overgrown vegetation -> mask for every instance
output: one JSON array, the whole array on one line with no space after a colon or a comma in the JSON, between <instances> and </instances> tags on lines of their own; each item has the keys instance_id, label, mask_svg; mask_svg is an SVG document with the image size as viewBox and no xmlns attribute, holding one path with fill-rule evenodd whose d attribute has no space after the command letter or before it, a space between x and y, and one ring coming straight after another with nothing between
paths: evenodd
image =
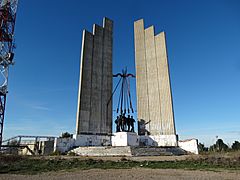
<instances>
[{"instance_id":1,"label":"overgrown vegetation","mask_svg":"<svg viewBox=\"0 0 240 180\"><path fill-rule=\"evenodd\" d=\"M63 159L59 157L37 157L15 156L0 156L0 173L28 174L35 174L52 171L69 171L91 169L95 168L102 169L115 169L138 168L171 169L178 169L201 170L212 170L216 171L225 169L230 170L240 170L240 158L239 154L236 156L227 157L221 156L201 156L197 158L190 158L186 160L178 161L146 161L140 162L127 160L126 158L123 158L117 162L115 161L108 161L88 159L84 160L80 158L67 158Z\"/></svg>"}]
</instances>

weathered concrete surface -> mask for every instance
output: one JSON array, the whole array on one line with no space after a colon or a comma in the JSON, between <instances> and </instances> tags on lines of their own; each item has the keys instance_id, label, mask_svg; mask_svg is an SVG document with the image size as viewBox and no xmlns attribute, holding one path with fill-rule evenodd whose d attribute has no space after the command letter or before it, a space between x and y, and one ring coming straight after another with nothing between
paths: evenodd
<instances>
[{"instance_id":1,"label":"weathered concrete surface","mask_svg":"<svg viewBox=\"0 0 240 180\"><path fill-rule=\"evenodd\" d=\"M159 88L158 70L156 60L155 46L154 35L154 27L152 26L146 29L145 30L145 54L147 65L147 79L148 89L149 109L149 120L151 120L150 124L150 128L149 130L150 134L162 134L161 121L161 109L160 105Z\"/></svg>"},{"instance_id":2,"label":"weathered concrete surface","mask_svg":"<svg viewBox=\"0 0 240 180\"><path fill-rule=\"evenodd\" d=\"M145 123L150 120L149 113L149 105L147 75L147 64L145 54L145 44L144 27L143 20L139 20L134 23L134 32L135 52L135 59L136 71L137 77L136 75L137 89L137 107L138 121L141 120L145 121ZM149 124L150 123L146 124L146 128L146 129L150 130Z\"/></svg>"},{"instance_id":3,"label":"weathered concrete surface","mask_svg":"<svg viewBox=\"0 0 240 180\"><path fill-rule=\"evenodd\" d=\"M112 63L113 27L113 23L110 19L104 18L103 23L103 27L94 24L93 29L93 34L88 32L85 30L83 31L82 46L81 57L80 74L79 87L78 104L76 126L76 134L108 134L112 132L112 102L108 100L111 98L112 88Z\"/></svg>"},{"instance_id":4,"label":"weathered concrete surface","mask_svg":"<svg viewBox=\"0 0 240 180\"><path fill-rule=\"evenodd\" d=\"M103 62L102 58L103 52L103 28L95 24L94 23L93 29L93 33L94 39L93 48L92 71L92 75L91 94L91 109L89 125L89 132L93 133L96 132L100 133L101 132L100 128L101 124L101 120L102 111L101 107L102 103L102 99L101 95L102 91L102 66ZM86 87L81 87L84 88Z\"/></svg>"},{"instance_id":5,"label":"weathered concrete surface","mask_svg":"<svg viewBox=\"0 0 240 180\"><path fill-rule=\"evenodd\" d=\"M159 87L160 101L161 113L162 129L164 129L163 134L176 134L175 129L174 117L173 110L172 98L170 81L169 68L167 56L166 42L165 38L165 34L166 33L162 32L161 33L155 36L156 56L157 60L158 76Z\"/></svg>"},{"instance_id":6,"label":"weathered concrete surface","mask_svg":"<svg viewBox=\"0 0 240 180\"><path fill-rule=\"evenodd\" d=\"M92 82L91 78L92 72L92 63L93 39L93 35L85 30L83 31L82 40L81 60L80 69L79 87L78 102L77 119L76 124L76 128L77 134L81 132L88 132L89 128L90 115L91 107L91 86Z\"/></svg>"},{"instance_id":7,"label":"weathered concrete surface","mask_svg":"<svg viewBox=\"0 0 240 180\"><path fill-rule=\"evenodd\" d=\"M54 151L65 152L67 152L71 150L75 147L82 146L80 147L89 146L110 146L111 144L111 136L105 135L98 135L84 134L80 134L78 135L74 135L73 138L56 138L54 144Z\"/></svg>"},{"instance_id":8,"label":"weathered concrete surface","mask_svg":"<svg viewBox=\"0 0 240 180\"><path fill-rule=\"evenodd\" d=\"M140 145L149 146L158 146L165 147L163 146L172 147L170 146L177 147L178 145L178 136L173 134L169 135L153 135L139 136Z\"/></svg>"},{"instance_id":9,"label":"weathered concrete surface","mask_svg":"<svg viewBox=\"0 0 240 180\"><path fill-rule=\"evenodd\" d=\"M111 136L105 135L89 135L82 134L74 136L75 141L74 145L75 147L78 146L110 146L111 144Z\"/></svg>"},{"instance_id":10,"label":"weathered concrete surface","mask_svg":"<svg viewBox=\"0 0 240 180\"><path fill-rule=\"evenodd\" d=\"M168 64L164 32L158 35L154 36L154 27L152 26L144 30L144 23L142 19L134 22L134 31L135 53L136 74L137 92L137 98L138 120L142 124L144 124L140 126L145 128L145 130L141 131L148 135L157 136L161 139L160 135L176 135L172 104L171 88L170 83ZM176 142L172 144L178 144Z\"/></svg>"},{"instance_id":11,"label":"weathered concrete surface","mask_svg":"<svg viewBox=\"0 0 240 180\"><path fill-rule=\"evenodd\" d=\"M102 80L102 97L105 101L102 101L102 112L108 112L106 113L102 113L102 115L101 132L106 133L112 132L112 101L110 97L111 97L112 93L112 62L113 42L113 23L110 19L104 18L103 23L104 32L103 43L103 62L104 60L102 71L103 75Z\"/></svg>"}]
</instances>

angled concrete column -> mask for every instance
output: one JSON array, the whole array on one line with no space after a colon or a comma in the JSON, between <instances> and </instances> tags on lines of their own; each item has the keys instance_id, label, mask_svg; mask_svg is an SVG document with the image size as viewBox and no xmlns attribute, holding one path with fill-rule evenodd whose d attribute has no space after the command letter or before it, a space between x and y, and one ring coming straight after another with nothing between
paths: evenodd
<instances>
[{"instance_id":1,"label":"angled concrete column","mask_svg":"<svg viewBox=\"0 0 240 180\"><path fill-rule=\"evenodd\" d=\"M145 43L144 28L144 24L142 19L135 22L134 23L134 33L135 53L135 61L136 71L137 77L136 75L137 89L137 105L138 117L138 121L144 124L146 124L146 128L149 132L150 129L149 124L150 117L149 116L149 98L148 93L147 72L147 64L145 54ZM146 132L141 132L138 134L144 134L148 132Z\"/></svg>"},{"instance_id":2,"label":"angled concrete column","mask_svg":"<svg viewBox=\"0 0 240 180\"><path fill-rule=\"evenodd\" d=\"M160 102L161 111L162 123L163 134L167 135L168 134L175 134L175 126L173 113L173 109L172 98L170 82L169 73L169 68L168 64L167 53L165 37L165 33L161 31L161 33L155 36L155 41L156 49L158 49L156 52L157 57L158 77L160 87L159 92L161 101Z\"/></svg>"},{"instance_id":3,"label":"angled concrete column","mask_svg":"<svg viewBox=\"0 0 240 180\"><path fill-rule=\"evenodd\" d=\"M104 18L103 27L98 25L94 24L93 29L93 34L89 33L84 30L83 36L80 73L79 88L77 119L77 128L76 133L79 134L112 134L112 102L107 103L111 96L112 90L112 47L113 41L112 37L113 27L113 23L110 19Z\"/></svg>"},{"instance_id":4,"label":"angled concrete column","mask_svg":"<svg viewBox=\"0 0 240 180\"><path fill-rule=\"evenodd\" d=\"M102 107L102 93L102 70L103 43L103 28L95 24L94 23L93 32L94 37L93 50L92 70L92 78L91 97L91 110L89 126L90 127L89 131L93 133L96 132L100 132L101 123Z\"/></svg>"},{"instance_id":5,"label":"angled concrete column","mask_svg":"<svg viewBox=\"0 0 240 180\"><path fill-rule=\"evenodd\" d=\"M147 65L147 80L148 86L149 110L149 118L150 134L160 134L162 129L161 126L161 112L159 92L159 91L158 70L157 65L155 48L154 33L154 27L152 26L146 29L145 30L145 53Z\"/></svg>"},{"instance_id":6,"label":"angled concrete column","mask_svg":"<svg viewBox=\"0 0 240 180\"><path fill-rule=\"evenodd\" d=\"M92 60L93 42L93 35L85 30L83 32L81 57L80 70L79 86L78 101L78 109L77 114L76 129L77 135L81 132L88 132L89 130L90 113L91 109L90 107L91 103L91 91L88 90L91 89L92 64ZM86 88L81 88L81 87L85 87ZM81 121L78 120L81 119Z\"/></svg>"},{"instance_id":7,"label":"angled concrete column","mask_svg":"<svg viewBox=\"0 0 240 180\"><path fill-rule=\"evenodd\" d=\"M104 17L103 22L104 33L103 38L103 65L102 72L103 70L102 89L102 99L103 97L102 106L102 115L101 132L106 133L112 132L112 101L110 98L112 94L112 58L113 38L113 22L109 19Z\"/></svg>"},{"instance_id":8,"label":"angled concrete column","mask_svg":"<svg viewBox=\"0 0 240 180\"><path fill-rule=\"evenodd\" d=\"M139 139L144 143L149 145L168 146L177 146L177 138L175 129L175 125L173 113L172 99L168 65L167 53L166 49L165 36L163 32L155 36L154 33L154 27L152 26L144 30L144 23L142 19L134 22L134 31L135 53L136 74L137 94L137 106L139 129L139 135L147 135L149 136ZM150 138L152 143L153 144L149 143Z\"/></svg>"}]
</instances>

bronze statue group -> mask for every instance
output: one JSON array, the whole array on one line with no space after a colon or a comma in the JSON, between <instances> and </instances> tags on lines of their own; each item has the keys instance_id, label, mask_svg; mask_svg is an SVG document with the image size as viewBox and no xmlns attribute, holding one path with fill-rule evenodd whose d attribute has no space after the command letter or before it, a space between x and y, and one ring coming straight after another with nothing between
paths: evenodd
<instances>
[{"instance_id":1,"label":"bronze statue group","mask_svg":"<svg viewBox=\"0 0 240 180\"><path fill-rule=\"evenodd\" d=\"M134 123L135 121L132 115L131 118L129 114L127 118L124 113L123 115L117 116L116 121L115 119L116 128L116 132L134 132Z\"/></svg>"}]
</instances>

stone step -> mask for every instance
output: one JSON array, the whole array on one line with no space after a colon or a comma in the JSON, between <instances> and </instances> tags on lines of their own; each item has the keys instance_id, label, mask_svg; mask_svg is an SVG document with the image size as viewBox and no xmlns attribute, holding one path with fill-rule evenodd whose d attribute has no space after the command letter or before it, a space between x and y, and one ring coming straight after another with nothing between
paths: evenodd
<instances>
[{"instance_id":1,"label":"stone step","mask_svg":"<svg viewBox=\"0 0 240 180\"><path fill-rule=\"evenodd\" d=\"M133 156L164 156L181 155L186 155L187 153L187 152L178 147L131 147L131 151Z\"/></svg>"},{"instance_id":2,"label":"stone step","mask_svg":"<svg viewBox=\"0 0 240 180\"><path fill-rule=\"evenodd\" d=\"M104 146L100 146L96 147L97 146L93 147L79 147L72 150L70 151L76 153L77 155L84 156L132 156L131 150L130 146L120 147Z\"/></svg>"},{"instance_id":3,"label":"stone step","mask_svg":"<svg viewBox=\"0 0 240 180\"><path fill-rule=\"evenodd\" d=\"M106 146L100 146L96 147L92 146L93 147L78 147L70 151L76 153L77 155L84 156L166 156L179 155L183 155L187 154L187 152L178 147L136 147L124 146L120 147Z\"/></svg>"}]
</instances>

